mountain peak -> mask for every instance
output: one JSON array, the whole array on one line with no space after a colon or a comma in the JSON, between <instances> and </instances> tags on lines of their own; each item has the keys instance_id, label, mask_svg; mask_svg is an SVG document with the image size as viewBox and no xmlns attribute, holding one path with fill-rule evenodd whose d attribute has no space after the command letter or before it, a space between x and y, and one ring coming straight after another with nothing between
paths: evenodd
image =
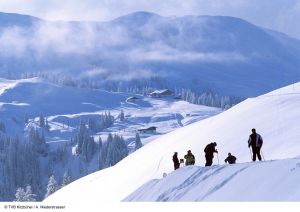
<instances>
[{"instance_id":1,"label":"mountain peak","mask_svg":"<svg viewBox=\"0 0 300 212\"><path fill-rule=\"evenodd\" d=\"M161 16L155 13L144 11L137 11L123 16L121 16L113 20L113 22L126 23L144 23L148 21L153 18L157 18L161 17Z\"/></svg>"},{"instance_id":2,"label":"mountain peak","mask_svg":"<svg viewBox=\"0 0 300 212\"><path fill-rule=\"evenodd\" d=\"M32 24L32 23L37 21L41 21L42 20L38 18L33 16L20 14L14 13L8 13L0 12L0 27L5 27L14 25L23 26L28 26Z\"/></svg>"}]
</instances>

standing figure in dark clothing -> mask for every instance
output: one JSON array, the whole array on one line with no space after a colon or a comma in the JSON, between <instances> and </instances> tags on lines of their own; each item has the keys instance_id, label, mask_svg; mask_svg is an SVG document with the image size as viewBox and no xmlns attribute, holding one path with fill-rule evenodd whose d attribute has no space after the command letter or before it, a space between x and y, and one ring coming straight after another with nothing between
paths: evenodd
<instances>
[{"instance_id":1,"label":"standing figure in dark clothing","mask_svg":"<svg viewBox=\"0 0 300 212\"><path fill-rule=\"evenodd\" d=\"M260 153L263 142L263 140L261 136L258 133L257 134L255 129L252 129L252 133L249 137L248 144L249 149L251 145L252 149L253 156L252 160L255 161L256 161L256 154L259 160L260 161L261 161L261 157Z\"/></svg>"},{"instance_id":2,"label":"standing figure in dark clothing","mask_svg":"<svg viewBox=\"0 0 300 212\"><path fill-rule=\"evenodd\" d=\"M177 154L179 153L175 152L173 156L174 170L178 169L180 166L179 160Z\"/></svg>"},{"instance_id":3,"label":"standing figure in dark clothing","mask_svg":"<svg viewBox=\"0 0 300 212\"><path fill-rule=\"evenodd\" d=\"M209 144L205 147L204 151L205 153L206 162L205 166L211 166L213 162L214 153L218 153L219 152L215 149L217 145L217 144L218 143L214 142Z\"/></svg>"},{"instance_id":4,"label":"standing figure in dark clothing","mask_svg":"<svg viewBox=\"0 0 300 212\"><path fill-rule=\"evenodd\" d=\"M225 163L229 162L227 163L231 164L235 164L236 160L236 157L232 155L230 154L232 153L228 153L228 157L225 159Z\"/></svg>"}]
</instances>

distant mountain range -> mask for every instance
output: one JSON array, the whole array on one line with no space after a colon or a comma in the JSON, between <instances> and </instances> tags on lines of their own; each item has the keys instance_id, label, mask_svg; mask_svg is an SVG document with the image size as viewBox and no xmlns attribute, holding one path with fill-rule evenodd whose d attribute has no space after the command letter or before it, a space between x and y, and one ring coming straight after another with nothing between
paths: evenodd
<instances>
[{"instance_id":1,"label":"distant mountain range","mask_svg":"<svg viewBox=\"0 0 300 212\"><path fill-rule=\"evenodd\" d=\"M102 88L110 88L118 86L129 87L138 87L149 86L157 88L186 88L198 93L210 91L220 94L245 98L258 95L292 83L300 80L300 41L278 32L265 29L257 26L238 18L221 16L200 16L164 17L148 12L137 12L106 22L65 22L61 21L53 22L42 20L34 17L15 14L0 13L0 77L8 77L15 78L30 73L50 73L59 77L69 75L76 79L90 79L97 82Z\"/></svg>"}]
</instances>

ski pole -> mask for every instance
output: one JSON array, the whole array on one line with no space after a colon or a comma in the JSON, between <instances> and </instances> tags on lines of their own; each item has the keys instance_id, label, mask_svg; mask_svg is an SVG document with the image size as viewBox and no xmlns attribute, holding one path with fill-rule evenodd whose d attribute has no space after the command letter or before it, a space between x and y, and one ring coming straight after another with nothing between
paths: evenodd
<instances>
[{"instance_id":1,"label":"ski pole","mask_svg":"<svg viewBox=\"0 0 300 212\"><path fill-rule=\"evenodd\" d=\"M262 150L260 150L263 160L264 162L265 160Z\"/></svg>"}]
</instances>

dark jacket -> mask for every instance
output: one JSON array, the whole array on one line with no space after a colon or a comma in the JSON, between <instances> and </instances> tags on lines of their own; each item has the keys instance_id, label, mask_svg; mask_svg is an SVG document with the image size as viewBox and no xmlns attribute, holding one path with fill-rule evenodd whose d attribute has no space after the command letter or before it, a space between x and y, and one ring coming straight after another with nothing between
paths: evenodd
<instances>
[{"instance_id":1,"label":"dark jacket","mask_svg":"<svg viewBox=\"0 0 300 212\"><path fill-rule=\"evenodd\" d=\"M176 153L175 155L174 153L173 158L174 165L179 165L180 163L179 164L179 160Z\"/></svg>"},{"instance_id":2,"label":"dark jacket","mask_svg":"<svg viewBox=\"0 0 300 212\"><path fill-rule=\"evenodd\" d=\"M205 156L210 157L214 158L213 157L214 152L218 153L218 152L215 148L215 144L213 143L211 143L207 145L204 150L205 154Z\"/></svg>"},{"instance_id":3,"label":"dark jacket","mask_svg":"<svg viewBox=\"0 0 300 212\"><path fill-rule=\"evenodd\" d=\"M236 157L232 155L228 156L225 160L225 163L229 162L227 163L231 164L235 164L236 160Z\"/></svg>"},{"instance_id":4,"label":"dark jacket","mask_svg":"<svg viewBox=\"0 0 300 212\"><path fill-rule=\"evenodd\" d=\"M249 136L248 143L248 147L252 146L252 148L259 147L261 147L263 143L263 140L261 136L257 133L253 133Z\"/></svg>"}]
</instances>

